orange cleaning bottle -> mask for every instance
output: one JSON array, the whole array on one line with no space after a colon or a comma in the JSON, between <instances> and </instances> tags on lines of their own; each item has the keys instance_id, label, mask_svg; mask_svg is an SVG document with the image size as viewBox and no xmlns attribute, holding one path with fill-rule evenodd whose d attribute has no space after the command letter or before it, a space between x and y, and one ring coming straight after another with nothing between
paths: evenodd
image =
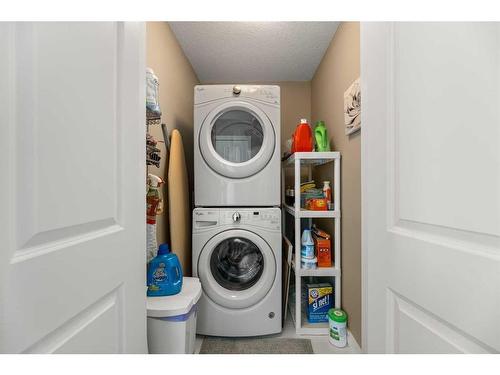
<instances>
[{"instance_id":1,"label":"orange cleaning bottle","mask_svg":"<svg viewBox=\"0 0 500 375\"><path fill-rule=\"evenodd\" d=\"M313 149L313 138L311 128L306 119L301 119L295 130L293 137L292 152L311 152Z\"/></svg>"}]
</instances>

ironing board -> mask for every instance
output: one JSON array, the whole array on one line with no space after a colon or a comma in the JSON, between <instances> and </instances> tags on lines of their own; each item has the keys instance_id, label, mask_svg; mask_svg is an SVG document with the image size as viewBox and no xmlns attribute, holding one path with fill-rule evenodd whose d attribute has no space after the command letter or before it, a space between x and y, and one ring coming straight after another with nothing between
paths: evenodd
<instances>
[{"instance_id":1,"label":"ironing board","mask_svg":"<svg viewBox=\"0 0 500 375\"><path fill-rule=\"evenodd\" d=\"M170 236L172 250L178 257L181 264L184 275L191 276L191 220L189 202L189 194L188 179L182 136L178 130L174 129L171 134L168 173L168 189Z\"/></svg>"}]
</instances>

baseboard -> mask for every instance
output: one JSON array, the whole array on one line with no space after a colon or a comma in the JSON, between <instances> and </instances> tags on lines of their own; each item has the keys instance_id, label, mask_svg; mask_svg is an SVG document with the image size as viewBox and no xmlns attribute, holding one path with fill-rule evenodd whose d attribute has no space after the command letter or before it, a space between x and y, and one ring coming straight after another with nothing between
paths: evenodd
<instances>
[{"instance_id":1,"label":"baseboard","mask_svg":"<svg viewBox=\"0 0 500 375\"><path fill-rule=\"evenodd\" d=\"M351 330L347 330L348 339L348 343L349 347L351 347L353 351L353 353L358 354L362 354L362 352L361 348L354 337L350 331Z\"/></svg>"}]
</instances>

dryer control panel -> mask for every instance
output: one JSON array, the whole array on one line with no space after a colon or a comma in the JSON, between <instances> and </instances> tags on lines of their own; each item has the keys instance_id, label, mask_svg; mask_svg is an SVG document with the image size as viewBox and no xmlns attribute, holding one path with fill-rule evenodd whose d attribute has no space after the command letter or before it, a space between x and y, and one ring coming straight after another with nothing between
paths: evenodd
<instances>
[{"instance_id":1,"label":"dryer control panel","mask_svg":"<svg viewBox=\"0 0 500 375\"><path fill-rule=\"evenodd\" d=\"M210 101L228 98L239 98L237 97L259 100L278 105L280 104L280 90L279 86L271 85L246 85L233 84L229 85L199 85L195 86L194 104L201 104Z\"/></svg>"}]
</instances>

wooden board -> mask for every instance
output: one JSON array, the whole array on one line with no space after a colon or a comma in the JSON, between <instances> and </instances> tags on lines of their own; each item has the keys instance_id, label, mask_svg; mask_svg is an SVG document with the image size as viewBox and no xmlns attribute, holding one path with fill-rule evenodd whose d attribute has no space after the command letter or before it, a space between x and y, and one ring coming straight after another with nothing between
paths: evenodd
<instances>
[{"instance_id":1,"label":"wooden board","mask_svg":"<svg viewBox=\"0 0 500 375\"><path fill-rule=\"evenodd\" d=\"M168 199L171 249L178 256L185 276L191 276L191 220L189 202L189 194L188 177L181 133L175 128L171 134L168 173Z\"/></svg>"},{"instance_id":2,"label":"wooden board","mask_svg":"<svg viewBox=\"0 0 500 375\"><path fill-rule=\"evenodd\" d=\"M282 239L282 294L282 307L283 327L286 321L289 290L290 285L291 267L293 250L293 246L287 238L283 236Z\"/></svg>"}]
</instances>

